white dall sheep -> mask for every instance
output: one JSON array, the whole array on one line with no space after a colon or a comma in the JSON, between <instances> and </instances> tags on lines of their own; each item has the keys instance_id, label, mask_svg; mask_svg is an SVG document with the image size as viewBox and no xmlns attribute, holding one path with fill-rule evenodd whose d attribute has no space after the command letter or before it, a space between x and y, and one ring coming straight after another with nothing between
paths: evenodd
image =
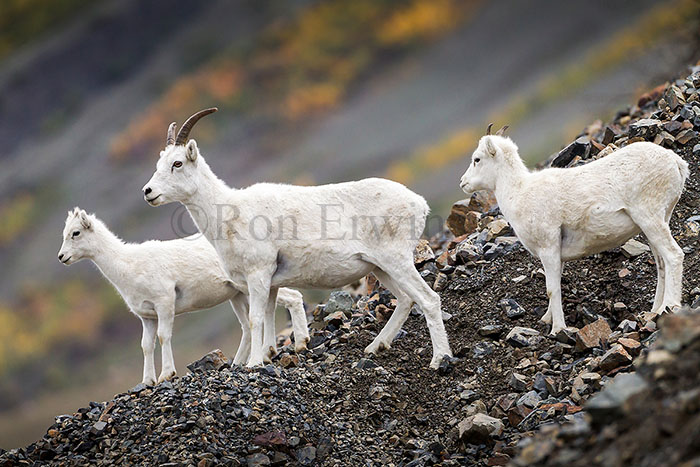
<instances>
[{"instance_id":1,"label":"white dall sheep","mask_svg":"<svg viewBox=\"0 0 700 467\"><path fill-rule=\"evenodd\" d=\"M162 351L162 370L157 382L172 378L176 373L171 346L173 322L176 315L211 308L229 299L242 328L242 338L234 360L235 364L246 364L250 350L250 335L247 298L228 278L220 263L216 252L207 240L200 235L167 241L149 241L139 244L124 243L97 218L76 207L68 213L63 233L63 242L57 258L64 264L69 265L84 259L91 259L104 275L116 288L130 309L142 321L143 331L141 344L144 356L143 383L148 385L156 383L154 359L155 337L159 338ZM298 351L306 348L309 337L302 297L297 290L279 289L278 303L290 311Z\"/></svg>"},{"instance_id":2,"label":"white dall sheep","mask_svg":"<svg viewBox=\"0 0 700 467\"><path fill-rule=\"evenodd\" d=\"M485 189L493 191L501 211L526 249L541 260L544 266L549 307L542 320L553 325L550 333L554 334L565 327L560 284L563 262L617 247L641 232L645 233L657 266L657 285L652 311L656 313L679 306L681 297L683 252L672 236L668 223L689 174L688 164L672 151L648 142L633 143L602 158L581 166L566 169L550 168L530 173L520 158L517 147L511 139L498 134L491 136L487 130L487 136L482 137L467 170L461 179L461 188L467 193Z\"/></svg>"},{"instance_id":3,"label":"white dall sheep","mask_svg":"<svg viewBox=\"0 0 700 467\"><path fill-rule=\"evenodd\" d=\"M175 138L175 123L171 124L165 148L160 154L155 173L142 190L149 205L157 206L178 201L184 204L199 228L216 248L230 277L235 283L245 285L249 294L252 340L250 366L262 364L263 341L266 350L274 349L274 339L261 324L271 319L272 301L279 287L337 288L351 283L371 272L397 297L397 307L387 324L365 351L371 353L389 347L408 316L412 303L417 303L424 312L433 345L432 367L437 367L444 356L451 355L441 313L440 298L421 278L413 263L413 251L423 230L429 209L424 199L399 183L382 179L366 179L360 181L309 187L263 183L243 189L231 189L213 173L200 153L195 140L188 140L188 135L195 121L217 109L207 109L189 117Z\"/></svg>"}]
</instances>

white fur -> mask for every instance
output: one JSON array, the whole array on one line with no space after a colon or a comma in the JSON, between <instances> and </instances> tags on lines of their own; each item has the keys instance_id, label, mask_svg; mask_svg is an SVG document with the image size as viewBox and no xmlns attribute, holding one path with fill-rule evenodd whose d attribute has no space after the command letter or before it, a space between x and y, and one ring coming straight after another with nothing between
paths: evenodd
<instances>
[{"instance_id":1,"label":"white fur","mask_svg":"<svg viewBox=\"0 0 700 467\"><path fill-rule=\"evenodd\" d=\"M179 314L207 309L229 300L242 328L242 338L234 360L235 364L246 364L250 351L250 334L247 297L228 279L215 251L202 235L166 241L151 240L140 244L125 243L116 236L98 218L77 208L68 213L63 234L63 242L58 259L67 266L83 259L91 259L119 292L131 311L141 319L143 327L142 347L144 356L143 384L155 384L154 346L156 333L160 341L162 350L162 370L157 382L172 378L176 373L171 347L171 340L174 317ZM297 350L305 349L309 336L301 292L280 288L276 302L290 310ZM271 333L274 337L274 321Z\"/></svg>"},{"instance_id":2,"label":"white fur","mask_svg":"<svg viewBox=\"0 0 700 467\"><path fill-rule=\"evenodd\" d=\"M578 167L564 169L550 168L530 173L519 156L517 147L508 137L483 136L467 170L461 179L461 187L467 193L485 189L493 191L503 214L524 246L542 261L545 270L549 308L541 320L552 323L552 335L565 327L561 298L560 282L563 262L617 247L641 232L647 237L657 265L658 280L652 311L658 313L667 307L674 308L680 306L683 253L671 234L668 224L672 211L680 196L689 173L688 164L672 151L648 142L633 143L600 159Z\"/></svg>"},{"instance_id":3,"label":"white fur","mask_svg":"<svg viewBox=\"0 0 700 467\"><path fill-rule=\"evenodd\" d=\"M179 201L185 205L199 228L216 248L230 277L238 287L247 288L250 297L252 341L250 366L263 363L262 349L275 345L270 335L262 331L263 318L267 323L271 318L271 299L278 287L337 288L353 282L371 272L397 297L398 304L390 320L365 351L371 353L389 347L408 316L412 303L417 303L424 312L433 344L432 367L437 367L444 356L451 354L441 315L439 296L422 280L413 263L413 251L422 232L429 209L424 199L398 183L382 179L374 179L311 187L263 183L239 190L230 188L213 173L201 155L193 139L184 146L169 145L161 153L155 173L144 188L145 199L154 206Z\"/></svg>"}]
</instances>

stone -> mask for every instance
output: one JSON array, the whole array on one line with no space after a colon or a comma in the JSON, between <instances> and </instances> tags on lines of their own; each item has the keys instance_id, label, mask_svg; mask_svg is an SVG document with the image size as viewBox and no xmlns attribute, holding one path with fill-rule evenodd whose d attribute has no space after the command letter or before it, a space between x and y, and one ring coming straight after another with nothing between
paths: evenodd
<instances>
[{"instance_id":1,"label":"stone","mask_svg":"<svg viewBox=\"0 0 700 467\"><path fill-rule=\"evenodd\" d=\"M509 223L503 218L499 218L491 222L487 226L487 228L494 238L509 231L510 227Z\"/></svg>"},{"instance_id":2,"label":"stone","mask_svg":"<svg viewBox=\"0 0 700 467\"><path fill-rule=\"evenodd\" d=\"M646 118L647 119L641 119L631 124L629 133L631 138L636 137L646 138L648 139L652 138L656 135L658 131L658 127L660 123L658 120Z\"/></svg>"},{"instance_id":3,"label":"stone","mask_svg":"<svg viewBox=\"0 0 700 467\"><path fill-rule=\"evenodd\" d=\"M369 369L377 368L379 365L378 365L372 360L368 358L362 358L356 363L355 368L364 370Z\"/></svg>"},{"instance_id":4,"label":"stone","mask_svg":"<svg viewBox=\"0 0 700 467\"><path fill-rule=\"evenodd\" d=\"M354 304L354 301L352 297L348 292L342 291L335 291L331 293L329 298L325 307L325 312L327 315L340 311L348 314L352 312L352 308Z\"/></svg>"},{"instance_id":5,"label":"stone","mask_svg":"<svg viewBox=\"0 0 700 467\"><path fill-rule=\"evenodd\" d=\"M518 318L526 314L526 312L515 300L511 299L501 299L498 304L506 313L507 317L513 319Z\"/></svg>"},{"instance_id":6,"label":"stone","mask_svg":"<svg viewBox=\"0 0 700 467\"><path fill-rule=\"evenodd\" d=\"M636 340L628 338L622 338L618 339L618 344L620 344L629 354L633 356L637 356L641 352L642 346L640 342Z\"/></svg>"},{"instance_id":7,"label":"stone","mask_svg":"<svg viewBox=\"0 0 700 467\"><path fill-rule=\"evenodd\" d=\"M510 425L514 427L518 426L522 421L526 417L534 410L524 405L517 405L507 410L507 417Z\"/></svg>"},{"instance_id":8,"label":"stone","mask_svg":"<svg viewBox=\"0 0 700 467\"><path fill-rule=\"evenodd\" d=\"M193 373L209 371L216 371L230 367L228 360L224 354L220 349L215 349L198 360L187 365L187 368Z\"/></svg>"},{"instance_id":9,"label":"stone","mask_svg":"<svg viewBox=\"0 0 700 467\"><path fill-rule=\"evenodd\" d=\"M635 257L650 251L650 248L646 245L634 239L630 239L624 244L623 244L621 248L624 255L629 258Z\"/></svg>"},{"instance_id":10,"label":"stone","mask_svg":"<svg viewBox=\"0 0 700 467\"><path fill-rule=\"evenodd\" d=\"M472 444L482 444L487 442L491 442L493 437L499 436L503 433L504 425L499 419L481 413L477 413L462 420L458 425L459 436L464 442Z\"/></svg>"},{"instance_id":11,"label":"stone","mask_svg":"<svg viewBox=\"0 0 700 467\"><path fill-rule=\"evenodd\" d=\"M510 331L506 337L507 342L517 347L525 347L537 345L538 343L542 341L543 337L537 330L530 328L516 326Z\"/></svg>"},{"instance_id":12,"label":"stone","mask_svg":"<svg viewBox=\"0 0 700 467\"><path fill-rule=\"evenodd\" d=\"M589 350L596 347L600 346L603 342L607 342L608 337L612 332L607 322L604 319L600 318L598 320L583 327L579 331L576 335L576 341L575 350L580 352Z\"/></svg>"},{"instance_id":13,"label":"stone","mask_svg":"<svg viewBox=\"0 0 700 467\"><path fill-rule=\"evenodd\" d=\"M490 211L497 206L497 202L495 196L492 191L486 190L482 190L474 193L470 196L467 206L468 211L475 211L481 213L485 213Z\"/></svg>"},{"instance_id":14,"label":"stone","mask_svg":"<svg viewBox=\"0 0 700 467\"><path fill-rule=\"evenodd\" d=\"M307 466L313 465L316 461L316 448L313 446L306 446L297 450L295 454L298 462L302 465Z\"/></svg>"},{"instance_id":15,"label":"stone","mask_svg":"<svg viewBox=\"0 0 700 467\"><path fill-rule=\"evenodd\" d=\"M676 109L685 103L685 99L681 90L675 85L671 85L668 89L664 95L664 99L671 111L677 110Z\"/></svg>"},{"instance_id":16,"label":"stone","mask_svg":"<svg viewBox=\"0 0 700 467\"><path fill-rule=\"evenodd\" d=\"M414 263L416 266L420 266L435 259L434 253L430 246L428 241L424 239L420 239L414 251Z\"/></svg>"},{"instance_id":17,"label":"stone","mask_svg":"<svg viewBox=\"0 0 700 467\"><path fill-rule=\"evenodd\" d=\"M250 467L267 466L272 465L268 456L262 453L256 453L248 456L246 458L247 465Z\"/></svg>"},{"instance_id":18,"label":"stone","mask_svg":"<svg viewBox=\"0 0 700 467\"><path fill-rule=\"evenodd\" d=\"M632 362L632 358L622 345L615 345L602 356L598 365L601 370L606 371L610 371L620 367L628 365Z\"/></svg>"},{"instance_id":19,"label":"stone","mask_svg":"<svg viewBox=\"0 0 700 467\"><path fill-rule=\"evenodd\" d=\"M566 327L558 332L555 337L557 341L566 344L574 345L576 342L576 337L580 329L573 327Z\"/></svg>"},{"instance_id":20,"label":"stone","mask_svg":"<svg viewBox=\"0 0 700 467\"><path fill-rule=\"evenodd\" d=\"M519 392L524 391L528 389L528 380L526 376L513 372L510 377L509 382L509 386L515 390Z\"/></svg>"},{"instance_id":21,"label":"stone","mask_svg":"<svg viewBox=\"0 0 700 467\"><path fill-rule=\"evenodd\" d=\"M103 421L98 421L91 427L90 432L92 434L98 436L103 434L107 426L107 422Z\"/></svg>"},{"instance_id":22,"label":"stone","mask_svg":"<svg viewBox=\"0 0 700 467\"><path fill-rule=\"evenodd\" d=\"M642 397L648 390L648 383L640 376L635 373L620 373L611 381L606 386L602 391L594 396L586 403L585 408L591 415L595 423L603 424L619 416L624 415L627 406L630 400L635 397Z\"/></svg>"},{"instance_id":23,"label":"stone","mask_svg":"<svg viewBox=\"0 0 700 467\"><path fill-rule=\"evenodd\" d=\"M552 160L551 165L553 167L567 167L577 156L585 160L590 152L590 139L584 136L579 138L567 146L558 153L556 157Z\"/></svg>"},{"instance_id":24,"label":"stone","mask_svg":"<svg viewBox=\"0 0 700 467\"><path fill-rule=\"evenodd\" d=\"M517 401L517 405L523 405L530 408L535 408L539 403L542 399L536 390L531 390L522 395Z\"/></svg>"},{"instance_id":25,"label":"stone","mask_svg":"<svg viewBox=\"0 0 700 467\"><path fill-rule=\"evenodd\" d=\"M471 208L471 204L470 200L462 200L453 204L451 211L446 220L446 225L452 234L457 237L470 234L476 231L481 214L477 211Z\"/></svg>"},{"instance_id":26,"label":"stone","mask_svg":"<svg viewBox=\"0 0 700 467\"><path fill-rule=\"evenodd\" d=\"M617 329L620 329L623 333L627 333L636 331L638 327L638 323L636 321L628 320L623 320L617 327Z\"/></svg>"},{"instance_id":27,"label":"stone","mask_svg":"<svg viewBox=\"0 0 700 467\"><path fill-rule=\"evenodd\" d=\"M676 137L676 141L681 144L684 145L698 138L698 132L691 129L685 129L678 133Z\"/></svg>"},{"instance_id":28,"label":"stone","mask_svg":"<svg viewBox=\"0 0 700 467\"><path fill-rule=\"evenodd\" d=\"M299 362L299 357L295 355L285 354L281 356L279 361L280 365L284 368L292 368L298 366Z\"/></svg>"},{"instance_id":29,"label":"stone","mask_svg":"<svg viewBox=\"0 0 700 467\"><path fill-rule=\"evenodd\" d=\"M494 353L494 346L492 343L485 341L481 341L474 345L472 352L472 357L478 359L483 358Z\"/></svg>"},{"instance_id":30,"label":"stone","mask_svg":"<svg viewBox=\"0 0 700 467\"><path fill-rule=\"evenodd\" d=\"M488 337L497 338L502 334L504 330L504 326L499 324L488 324L490 325L485 325L478 329L478 334L484 337Z\"/></svg>"}]
</instances>

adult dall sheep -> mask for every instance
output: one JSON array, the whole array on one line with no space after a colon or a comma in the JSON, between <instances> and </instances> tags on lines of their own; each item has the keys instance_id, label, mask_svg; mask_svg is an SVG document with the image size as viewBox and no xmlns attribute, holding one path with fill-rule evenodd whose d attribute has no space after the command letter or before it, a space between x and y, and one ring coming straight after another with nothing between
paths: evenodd
<instances>
[{"instance_id":1,"label":"adult dall sheep","mask_svg":"<svg viewBox=\"0 0 700 467\"><path fill-rule=\"evenodd\" d=\"M646 236L657 266L657 285L652 309L655 313L680 306L684 254L672 236L668 223L689 174L688 164L672 151L648 142L637 142L624 147L602 158L574 168L550 168L530 173L520 158L517 146L499 130L498 134L483 136L459 185L467 193L484 189L493 191L501 211L524 246L543 262L550 305L542 320L553 325L550 333L554 334L565 327L560 284L563 262L617 247L641 232Z\"/></svg>"},{"instance_id":2,"label":"adult dall sheep","mask_svg":"<svg viewBox=\"0 0 700 467\"><path fill-rule=\"evenodd\" d=\"M200 235L167 241L152 240L139 244L124 243L97 218L76 207L68 213L63 233L63 242L57 258L67 265L89 258L116 288L130 309L142 321L143 331L141 344L144 356L143 383L148 385L156 383L154 359L155 337L159 338L162 351L162 370L157 382L172 378L176 373L171 345L174 317L179 314L207 309L229 300L242 327L242 338L234 360L235 364L246 364L250 351L250 336L247 298L228 278L218 259L218 255L206 239ZM288 308L290 312L298 351L305 349L309 337L302 297L298 290L280 289L277 303Z\"/></svg>"},{"instance_id":3,"label":"adult dall sheep","mask_svg":"<svg viewBox=\"0 0 700 467\"><path fill-rule=\"evenodd\" d=\"M441 313L440 298L421 278L413 263L413 251L422 232L429 209L424 199L399 183L377 178L351 182L309 187L280 184L262 183L242 189L232 189L215 175L201 155L196 142L187 136L195 122L217 109L208 109L195 114L187 120L175 137L175 123L169 127L166 147L160 154L155 173L143 189L145 200L154 207L177 201L185 205L199 229L214 245L230 277L238 286L245 287L250 298L251 348L250 367L263 362L263 341L266 352L274 352L274 339L263 325L272 319L271 310L278 287L338 288L353 282L371 272L397 297L396 309L383 329L365 351L369 353L388 348L408 316L412 303L417 303L424 312L433 345L432 367L437 367L444 356L451 355Z\"/></svg>"}]
</instances>

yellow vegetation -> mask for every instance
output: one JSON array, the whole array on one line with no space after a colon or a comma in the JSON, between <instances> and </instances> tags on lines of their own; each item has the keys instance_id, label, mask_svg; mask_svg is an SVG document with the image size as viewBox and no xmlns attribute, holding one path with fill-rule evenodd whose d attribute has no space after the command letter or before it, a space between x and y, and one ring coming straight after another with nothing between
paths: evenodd
<instances>
[{"instance_id":1,"label":"yellow vegetation","mask_svg":"<svg viewBox=\"0 0 700 467\"><path fill-rule=\"evenodd\" d=\"M4 220L0 224L0 247L5 246L15 240L17 236L26 230L30 225L36 210L36 201L33 195L25 192L18 195L11 199L0 204L0 218Z\"/></svg>"}]
</instances>

